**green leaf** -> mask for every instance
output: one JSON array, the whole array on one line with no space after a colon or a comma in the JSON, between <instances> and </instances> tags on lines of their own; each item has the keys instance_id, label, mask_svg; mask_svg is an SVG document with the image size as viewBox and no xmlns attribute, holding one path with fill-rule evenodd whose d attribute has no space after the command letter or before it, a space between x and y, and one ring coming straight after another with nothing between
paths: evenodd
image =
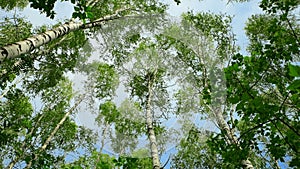
<instances>
[{"instance_id":1,"label":"green leaf","mask_svg":"<svg viewBox=\"0 0 300 169\"><path fill-rule=\"evenodd\" d=\"M300 89L300 79L297 79L295 80L289 85L287 89L292 90L296 90Z\"/></svg>"},{"instance_id":2,"label":"green leaf","mask_svg":"<svg viewBox=\"0 0 300 169\"><path fill-rule=\"evenodd\" d=\"M76 6L74 6L74 10L76 11L80 11L80 8Z\"/></svg>"},{"instance_id":3,"label":"green leaf","mask_svg":"<svg viewBox=\"0 0 300 169\"><path fill-rule=\"evenodd\" d=\"M300 77L300 66L298 66L290 64L289 66L288 64L289 68L289 74L294 77Z\"/></svg>"},{"instance_id":4,"label":"green leaf","mask_svg":"<svg viewBox=\"0 0 300 169\"><path fill-rule=\"evenodd\" d=\"M92 12L86 12L86 14L87 18L92 19L93 19L94 16Z\"/></svg>"}]
</instances>

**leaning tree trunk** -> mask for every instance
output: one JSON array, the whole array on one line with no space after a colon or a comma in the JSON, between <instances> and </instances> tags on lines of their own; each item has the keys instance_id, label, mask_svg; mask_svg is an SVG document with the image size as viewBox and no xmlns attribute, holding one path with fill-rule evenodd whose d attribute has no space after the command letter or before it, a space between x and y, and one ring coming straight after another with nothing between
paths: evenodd
<instances>
[{"instance_id":1,"label":"leaning tree trunk","mask_svg":"<svg viewBox=\"0 0 300 169\"><path fill-rule=\"evenodd\" d=\"M1 47L0 48L0 64L6 59L11 59L21 55L29 52L40 46L44 45L48 43L73 31L75 31L80 29L93 28L91 27L101 26L107 22L116 19L123 17L119 14L127 9L120 9L122 10L117 10L115 14L109 15L94 21L86 24L82 23L68 22L63 25L56 28L26 39L22 41L17 42Z\"/></svg>"},{"instance_id":2,"label":"leaning tree trunk","mask_svg":"<svg viewBox=\"0 0 300 169\"><path fill-rule=\"evenodd\" d=\"M239 144L238 140L232 132L229 127L224 118L222 113L221 108L217 108L215 109L211 107L210 108L211 110L214 114L216 118L217 123L221 130L225 131L226 136L226 140L229 144L233 144L237 145L241 150L241 148ZM244 169L254 169L254 168L251 161L248 159L244 159L246 160L242 160L241 163Z\"/></svg>"},{"instance_id":3,"label":"leaning tree trunk","mask_svg":"<svg viewBox=\"0 0 300 169\"><path fill-rule=\"evenodd\" d=\"M34 154L34 158L30 160L28 164L27 164L25 168L27 169L31 168L32 164L32 162L38 159L38 157L37 153L39 153L45 150L49 144L52 139L59 129L63 124L67 118L78 106L83 100L85 97L85 95L82 95L72 108L68 111L56 126L52 132L41 147L40 148L36 154Z\"/></svg>"},{"instance_id":4,"label":"leaning tree trunk","mask_svg":"<svg viewBox=\"0 0 300 169\"><path fill-rule=\"evenodd\" d=\"M210 79L211 85L211 89L214 93L214 97L216 97L211 100L212 101L210 105L208 106L210 110L214 115L218 126L221 130L225 132L225 140L228 144L232 145L236 145L241 151L243 149L240 145L239 141L232 130L230 128L225 119L223 115L222 107L226 104L224 100L224 93L225 86L221 85L219 80L221 80L221 82L226 82L217 74L209 74L210 78L208 78L207 70L208 69L204 68L204 75L205 79ZM246 159L241 160L240 163L244 169L254 169L254 167L251 161L249 160L249 156L247 156ZM205 81L204 84L205 88L209 88L207 81ZM201 62L204 66L205 65L203 61L202 59ZM212 64L215 65L211 67L213 67L216 65ZM219 62L219 60L216 61Z\"/></svg>"},{"instance_id":5,"label":"leaning tree trunk","mask_svg":"<svg viewBox=\"0 0 300 169\"><path fill-rule=\"evenodd\" d=\"M158 153L157 143L155 134L154 130L152 114L151 109L151 103L152 93L153 83L154 79L152 79L151 80L151 76L149 76L148 83L148 94L146 98L146 120L148 136L150 143L151 154L153 166L153 169L160 169L160 161ZM154 76L152 77L153 78L154 78Z\"/></svg>"}]
</instances>

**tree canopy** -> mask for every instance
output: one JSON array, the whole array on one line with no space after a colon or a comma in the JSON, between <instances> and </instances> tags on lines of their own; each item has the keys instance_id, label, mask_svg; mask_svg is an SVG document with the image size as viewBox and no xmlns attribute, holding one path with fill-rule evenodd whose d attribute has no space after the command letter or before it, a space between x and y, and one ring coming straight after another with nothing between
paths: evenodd
<instances>
[{"instance_id":1,"label":"tree canopy","mask_svg":"<svg viewBox=\"0 0 300 169\"><path fill-rule=\"evenodd\" d=\"M73 0L69 1L74 11L71 19L54 24L37 27L21 14L22 9L26 7L36 9L53 19L57 14L55 10L56 0L15 0L0 2L0 7L7 16L0 19L0 168L171 168L300 168L300 47L299 0L261 0L258 4L262 12L250 16L244 26L245 33L248 39L246 52L241 51L239 42L233 28L233 16L222 13L187 11L175 20L168 8L171 2L179 5L184 2L176 0L168 3L152 0L101 1ZM231 0L227 5L248 4L246 0ZM90 122L91 128L81 124L82 118Z\"/></svg>"}]
</instances>

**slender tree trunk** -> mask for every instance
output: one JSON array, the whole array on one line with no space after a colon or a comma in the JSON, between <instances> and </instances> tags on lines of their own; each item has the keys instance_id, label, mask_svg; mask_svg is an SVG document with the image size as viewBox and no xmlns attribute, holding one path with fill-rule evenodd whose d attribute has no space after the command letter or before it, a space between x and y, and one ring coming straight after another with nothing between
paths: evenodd
<instances>
[{"instance_id":1,"label":"slender tree trunk","mask_svg":"<svg viewBox=\"0 0 300 169\"><path fill-rule=\"evenodd\" d=\"M100 162L102 154L102 152L104 148L105 144L106 132L109 126L108 122L105 122L105 124L104 128L102 132L102 136L101 145L98 155L97 159L95 165L96 163L95 168L96 169L97 168L97 164Z\"/></svg>"},{"instance_id":2,"label":"slender tree trunk","mask_svg":"<svg viewBox=\"0 0 300 169\"><path fill-rule=\"evenodd\" d=\"M241 148L239 144L238 140L232 132L229 127L224 118L222 113L221 108L213 109L215 108L210 107L211 111L214 112L215 118L216 116L217 123L221 130L225 131L226 137L227 137L226 140L228 143L237 145L241 150ZM251 161L248 159L244 159L246 160L242 160L241 163L244 169L254 169L254 168Z\"/></svg>"},{"instance_id":3,"label":"slender tree trunk","mask_svg":"<svg viewBox=\"0 0 300 169\"><path fill-rule=\"evenodd\" d=\"M25 152L24 151L26 144L26 137L22 144L20 149L21 149L22 152L23 150L23 154L14 158L6 168L7 169L12 169L19 160L23 158L25 154L24 154ZM35 129L36 131L37 126L35 126L30 130L30 131L28 135L27 134L27 138L30 138L32 135L34 131ZM36 125L40 124L39 123L42 119L44 115L43 113L38 119L36 123Z\"/></svg>"},{"instance_id":4,"label":"slender tree trunk","mask_svg":"<svg viewBox=\"0 0 300 169\"><path fill-rule=\"evenodd\" d=\"M89 23L84 24L80 23L68 22L63 25L56 28L37 35L26 39L22 41L16 42L12 44L7 45L3 47L0 47L0 64L6 59L11 59L21 55L29 52L38 47L46 44L73 31L77 31L75 30L90 28L103 25L108 21L117 19L123 17L120 15L120 11L121 12L129 9L126 8L125 9L121 9L116 11L115 14L109 15Z\"/></svg>"},{"instance_id":5,"label":"slender tree trunk","mask_svg":"<svg viewBox=\"0 0 300 169\"><path fill-rule=\"evenodd\" d=\"M227 124L223 115L223 112L221 107L225 104L225 101L222 101L222 98L214 98L218 100L216 100L212 101L212 105L210 105L208 106L211 112L213 112L217 122L217 124L221 130L225 132L225 141L230 144L232 145L236 145L238 148L242 150L242 149L236 136L235 136L233 131L231 130L229 125ZM240 162L243 168L246 169L254 169L254 168L251 161L248 158L244 159ZM216 84L219 82L215 81L212 81L213 85L211 86L216 86L218 87L211 89L215 92L220 92L220 85ZM210 77L211 81L216 78L218 78L213 75L210 75ZM207 72L206 67L204 70L206 79L208 79L208 77L206 73ZM205 82L204 85L207 89L208 87L208 83ZM230 114L230 118L232 118L232 114L231 116ZM232 121L234 119L231 119L231 120Z\"/></svg>"},{"instance_id":6,"label":"slender tree trunk","mask_svg":"<svg viewBox=\"0 0 300 169\"><path fill-rule=\"evenodd\" d=\"M153 169L160 169L160 161L158 153L157 143L155 134L153 125L153 121L151 109L151 103L152 93L153 83L154 79L151 79L151 76L149 76L148 83L148 94L146 100L146 120L149 142L150 140L150 146L152 159L153 165ZM154 75L155 77L155 72Z\"/></svg>"},{"instance_id":7,"label":"slender tree trunk","mask_svg":"<svg viewBox=\"0 0 300 169\"><path fill-rule=\"evenodd\" d=\"M40 148L37 153L34 154L34 158L30 160L26 167L24 168L28 169L31 168L32 164L32 162L38 159L38 155L37 154L45 150L54 136L57 132L61 126L65 121L70 114L76 109L78 105L82 102L85 97L85 95L82 95L72 108L68 111L56 126L52 132L41 147Z\"/></svg>"}]
</instances>

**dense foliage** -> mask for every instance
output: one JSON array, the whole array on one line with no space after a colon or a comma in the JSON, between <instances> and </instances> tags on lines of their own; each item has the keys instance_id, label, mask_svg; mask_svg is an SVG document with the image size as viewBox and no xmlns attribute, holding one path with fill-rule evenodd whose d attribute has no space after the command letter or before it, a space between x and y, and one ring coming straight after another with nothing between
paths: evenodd
<instances>
[{"instance_id":1,"label":"dense foliage","mask_svg":"<svg viewBox=\"0 0 300 169\"><path fill-rule=\"evenodd\" d=\"M0 47L1 57L5 56L7 50L14 50L10 44L20 45L25 38L28 47L40 41L43 45L37 48L31 48L29 52L13 58L4 58L0 63L0 168L159 168L164 167L162 156L168 146L176 145L176 152L170 159L173 168L280 168L284 167L300 168L300 68L299 64L300 52L299 0L262 0L259 5L263 12L252 16L247 21L245 29L249 42L246 55L240 52L232 26L232 16L207 12L188 12L181 15L180 22L176 22L166 15L166 4L153 0L100 1L70 0L75 9L71 21L50 26L34 27L27 19L15 14L1 19L0 28ZM57 0L14 0L0 2L0 7L8 13L24 8L28 4L53 19L56 14L54 8ZM78 28L46 43L34 35L53 29L55 35L63 23L69 30L77 22L81 24ZM96 125L93 130L81 125L77 118L79 114L92 114ZM95 23L101 19L116 15L100 26ZM207 129L202 123L214 123L215 129ZM233 0L229 3L245 3L245 0ZM167 122L175 121L174 127ZM110 149L113 153L107 153L106 148ZM89 30L86 25L92 25ZM182 2L175 0L177 4Z\"/></svg>"}]
</instances>

